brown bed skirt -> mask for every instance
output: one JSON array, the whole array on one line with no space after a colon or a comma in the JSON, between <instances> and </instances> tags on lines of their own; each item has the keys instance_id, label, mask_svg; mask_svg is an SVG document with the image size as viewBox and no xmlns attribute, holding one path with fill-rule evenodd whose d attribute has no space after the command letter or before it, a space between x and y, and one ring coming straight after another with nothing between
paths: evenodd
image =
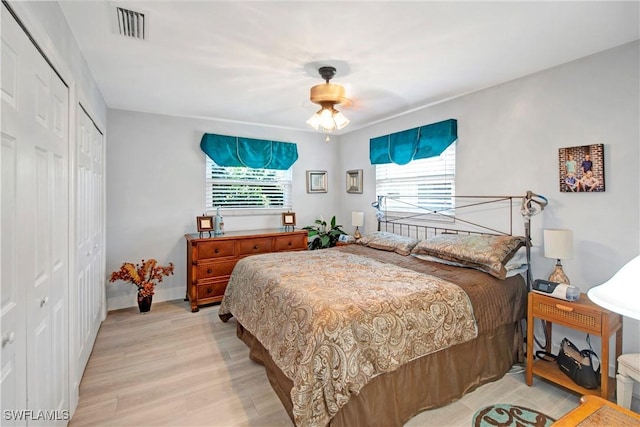
<instances>
[{"instance_id":1,"label":"brown bed skirt","mask_svg":"<svg viewBox=\"0 0 640 427\"><path fill-rule=\"evenodd\" d=\"M411 418L421 411L444 405L456 400L481 385L501 378L515 362L522 359L522 335L519 322L513 324L503 325L489 332L482 333L475 339L414 360L389 373L375 377L364 387L358 395L352 396L331 421L329 425L335 427L372 426L402 426ZM292 381L277 367L264 347L238 322L237 327L237 335L250 349L250 359L264 365L270 383L293 421L291 395Z\"/></svg>"}]
</instances>

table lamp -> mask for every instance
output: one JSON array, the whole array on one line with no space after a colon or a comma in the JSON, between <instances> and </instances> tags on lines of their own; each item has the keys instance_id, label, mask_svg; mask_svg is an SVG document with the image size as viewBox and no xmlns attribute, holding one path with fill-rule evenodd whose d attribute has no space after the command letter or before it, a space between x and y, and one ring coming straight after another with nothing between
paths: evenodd
<instances>
[{"instance_id":1,"label":"table lamp","mask_svg":"<svg viewBox=\"0 0 640 427\"><path fill-rule=\"evenodd\" d=\"M640 254L624 265L612 278L600 285L591 288L587 293L588 297L596 304L606 309L627 317L640 320ZM640 353L633 354L623 354L618 358L617 393L618 404L623 407L629 409L631 404L631 397L634 380L640 382Z\"/></svg>"},{"instance_id":2,"label":"table lamp","mask_svg":"<svg viewBox=\"0 0 640 427\"><path fill-rule=\"evenodd\" d=\"M567 259L573 257L573 238L571 230L559 229L543 229L544 251L544 256L548 258L553 258L557 260L555 267L548 280L552 282L570 284L569 279L564 272L561 263L561 259Z\"/></svg>"},{"instance_id":3,"label":"table lamp","mask_svg":"<svg viewBox=\"0 0 640 427\"><path fill-rule=\"evenodd\" d=\"M364 225L364 212L354 211L352 213L352 226L356 227L354 234L355 239L360 239L362 236L359 230L359 227Z\"/></svg>"}]
</instances>

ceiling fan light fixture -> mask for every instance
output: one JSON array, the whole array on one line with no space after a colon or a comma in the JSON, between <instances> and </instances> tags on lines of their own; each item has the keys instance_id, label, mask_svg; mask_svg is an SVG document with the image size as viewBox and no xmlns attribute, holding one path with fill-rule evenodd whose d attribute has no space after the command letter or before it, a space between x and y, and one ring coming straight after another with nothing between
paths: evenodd
<instances>
[{"instance_id":1,"label":"ceiling fan light fixture","mask_svg":"<svg viewBox=\"0 0 640 427\"><path fill-rule=\"evenodd\" d=\"M338 111L337 110L333 116L333 119L335 122L338 129L342 129L348 125L350 121L340 112Z\"/></svg>"},{"instance_id":2,"label":"ceiling fan light fixture","mask_svg":"<svg viewBox=\"0 0 640 427\"><path fill-rule=\"evenodd\" d=\"M323 131L328 133L336 130L337 128L335 121L333 119L333 112L329 109L324 108L319 112L320 116L320 127Z\"/></svg>"},{"instance_id":3,"label":"ceiling fan light fixture","mask_svg":"<svg viewBox=\"0 0 640 427\"><path fill-rule=\"evenodd\" d=\"M349 121L342 113L336 110L334 106L345 103L350 103L350 100L345 97L345 90L343 86L329 83L330 79L334 76L336 71L334 67L320 67L319 72L321 76L327 83L313 86L310 92L310 100L314 103L319 104L323 107L309 118L306 123L316 130L321 130L328 133L341 129L348 125Z\"/></svg>"},{"instance_id":4,"label":"ceiling fan light fixture","mask_svg":"<svg viewBox=\"0 0 640 427\"><path fill-rule=\"evenodd\" d=\"M321 130L326 133L330 133L343 128L349 124L349 120L340 112L335 109L331 103L323 103L322 108L312 115L307 121L308 124L316 130Z\"/></svg>"}]
</instances>

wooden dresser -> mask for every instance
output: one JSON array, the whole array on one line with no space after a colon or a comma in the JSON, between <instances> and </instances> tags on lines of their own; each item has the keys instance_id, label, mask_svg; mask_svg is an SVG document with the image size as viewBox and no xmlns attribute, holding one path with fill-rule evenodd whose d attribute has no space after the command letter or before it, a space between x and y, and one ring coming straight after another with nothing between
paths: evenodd
<instances>
[{"instance_id":1,"label":"wooden dresser","mask_svg":"<svg viewBox=\"0 0 640 427\"><path fill-rule=\"evenodd\" d=\"M253 230L228 232L221 236L200 238L198 234L189 234L185 235L187 243L187 267L186 300L190 301L192 312L198 312L199 306L221 301L231 274L235 265L239 259L252 255L274 252L307 250L307 241L308 231L302 230L285 232L280 229L270 229L268 230Z\"/></svg>"}]
</instances>

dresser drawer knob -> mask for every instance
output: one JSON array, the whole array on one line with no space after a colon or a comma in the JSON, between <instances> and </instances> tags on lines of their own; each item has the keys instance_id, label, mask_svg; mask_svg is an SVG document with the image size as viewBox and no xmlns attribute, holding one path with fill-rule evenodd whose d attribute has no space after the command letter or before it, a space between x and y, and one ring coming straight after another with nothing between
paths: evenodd
<instances>
[{"instance_id":1,"label":"dresser drawer knob","mask_svg":"<svg viewBox=\"0 0 640 427\"><path fill-rule=\"evenodd\" d=\"M288 243L288 246L292 246L292 242L290 240Z\"/></svg>"},{"instance_id":2,"label":"dresser drawer knob","mask_svg":"<svg viewBox=\"0 0 640 427\"><path fill-rule=\"evenodd\" d=\"M571 307L559 304L556 304L556 308L563 311L572 312L574 309Z\"/></svg>"},{"instance_id":3,"label":"dresser drawer knob","mask_svg":"<svg viewBox=\"0 0 640 427\"><path fill-rule=\"evenodd\" d=\"M208 274L211 274L213 271L210 267L207 271Z\"/></svg>"},{"instance_id":4,"label":"dresser drawer knob","mask_svg":"<svg viewBox=\"0 0 640 427\"><path fill-rule=\"evenodd\" d=\"M210 287L207 288L207 293L212 293L213 289Z\"/></svg>"},{"instance_id":5,"label":"dresser drawer knob","mask_svg":"<svg viewBox=\"0 0 640 427\"><path fill-rule=\"evenodd\" d=\"M217 247L214 252L216 253L216 254L220 252L220 251Z\"/></svg>"},{"instance_id":6,"label":"dresser drawer knob","mask_svg":"<svg viewBox=\"0 0 640 427\"><path fill-rule=\"evenodd\" d=\"M258 250L258 245L254 245L253 249L256 250Z\"/></svg>"}]
</instances>

